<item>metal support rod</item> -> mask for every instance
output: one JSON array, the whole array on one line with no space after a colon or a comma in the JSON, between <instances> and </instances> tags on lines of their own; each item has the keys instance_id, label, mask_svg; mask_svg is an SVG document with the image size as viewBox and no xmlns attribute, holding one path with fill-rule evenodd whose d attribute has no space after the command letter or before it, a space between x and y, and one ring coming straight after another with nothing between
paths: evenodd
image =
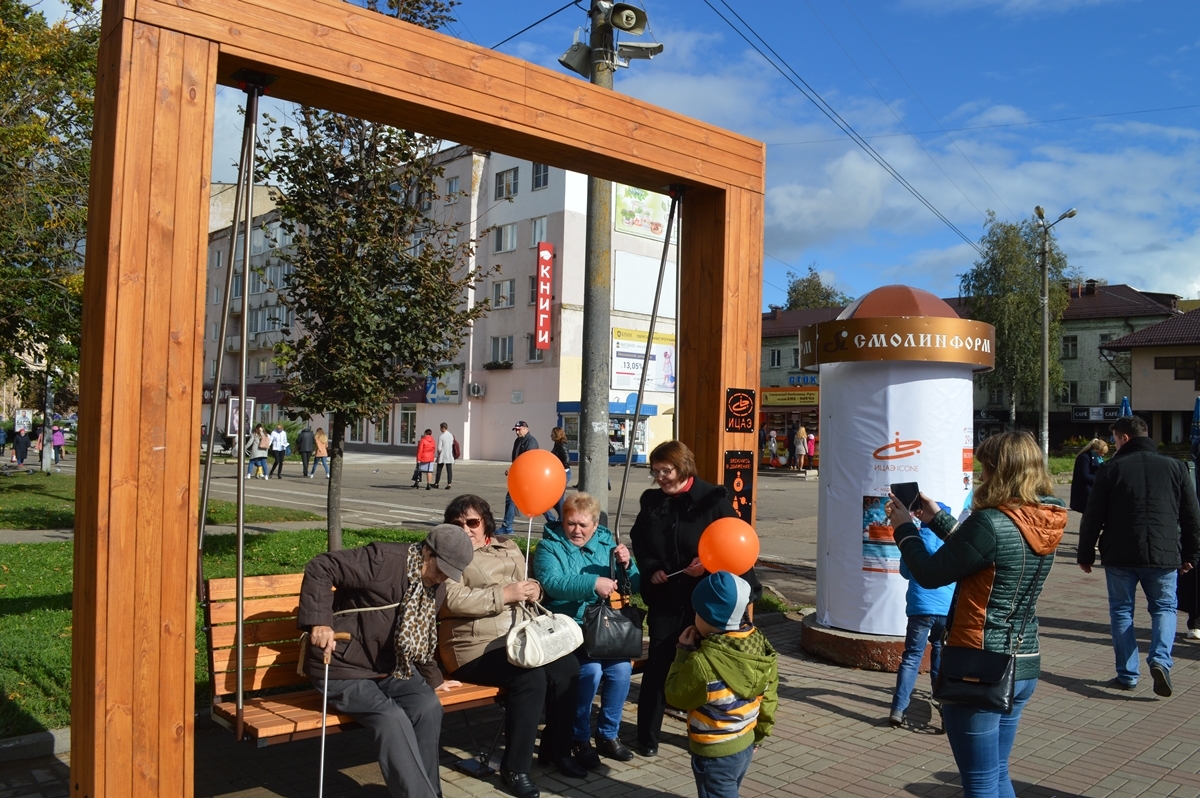
<instances>
[{"instance_id":1,"label":"metal support rod","mask_svg":"<svg viewBox=\"0 0 1200 798\"><path fill-rule=\"evenodd\" d=\"M198 588L201 602L205 601L202 551L206 530L206 518L210 488L216 430L217 415L224 369L223 350L228 332L228 322L233 299L234 255L236 244L236 226L241 217L244 186L243 182L249 174L246 169L247 149L253 147L252 120L247 114L244 125L230 228L230 236L227 251L227 266L221 317L219 329L217 354L207 440L207 447L201 491L198 544ZM241 439L244 432L238 419L238 435L233 435L235 446L242 448Z\"/></svg>"},{"instance_id":2,"label":"metal support rod","mask_svg":"<svg viewBox=\"0 0 1200 798\"><path fill-rule=\"evenodd\" d=\"M1050 313L1049 308L1049 229L1043 222L1041 256L1041 274L1042 282L1040 302L1041 306L1041 336L1042 340L1041 385L1041 441L1044 464L1048 466L1049 446L1050 363L1049 344Z\"/></svg>"},{"instance_id":3,"label":"metal support rod","mask_svg":"<svg viewBox=\"0 0 1200 798\"><path fill-rule=\"evenodd\" d=\"M599 500L602 512L607 513L609 489L608 465L609 425L608 403L611 363L611 294L612 182L588 176L587 189L581 396L579 479L580 489ZM612 63L613 33L611 26L596 23L598 0L593 0L591 7L592 25L590 41L592 59L591 84L610 90L614 87Z\"/></svg>"},{"instance_id":4,"label":"metal support rod","mask_svg":"<svg viewBox=\"0 0 1200 798\"><path fill-rule=\"evenodd\" d=\"M680 248L677 244L675 254L675 312L674 327L675 331L674 384L675 397L672 416L672 440L678 440L681 426L679 394L678 388L680 384L681 360L679 356L682 346L680 334L681 326L681 288L682 282ZM681 219L682 209L679 209L678 213Z\"/></svg>"},{"instance_id":5,"label":"metal support rod","mask_svg":"<svg viewBox=\"0 0 1200 798\"><path fill-rule=\"evenodd\" d=\"M672 186L670 191L671 199L668 216L658 278L641 371L631 434L627 445L626 458L618 504L616 520L612 527L614 537L619 544L622 517L630 469L635 449L636 435L642 407L649 363L651 356L662 291L664 282L673 226L677 209L683 190L683 186Z\"/></svg>"},{"instance_id":6,"label":"metal support rod","mask_svg":"<svg viewBox=\"0 0 1200 798\"><path fill-rule=\"evenodd\" d=\"M258 100L265 90L265 86L247 83L246 123L250 141L244 152L244 167L247 178L243 183L245 212L243 225L242 258L242 279L240 333L238 428L239 438L250 428L252 419L246 419L247 395L246 377L248 364L248 312L249 278L253 217L253 194ZM245 446L238 440L236 552L236 739L242 740L244 725L244 568ZM236 240L238 218L230 231Z\"/></svg>"}]
</instances>

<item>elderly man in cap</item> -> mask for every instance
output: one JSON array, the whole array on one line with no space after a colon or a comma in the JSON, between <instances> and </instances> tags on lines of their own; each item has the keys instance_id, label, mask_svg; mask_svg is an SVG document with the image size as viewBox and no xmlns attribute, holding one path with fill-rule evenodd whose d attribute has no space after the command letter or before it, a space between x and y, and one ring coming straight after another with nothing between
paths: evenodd
<instances>
[{"instance_id":1,"label":"elderly man in cap","mask_svg":"<svg viewBox=\"0 0 1200 798\"><path fill-rule=\"evenodd\" d=\"M460 685L444 680L434 658L437 644L436 615L445 598L445 580L462 580L462 569L471 562L474 547L464 529L444 523L433 528L424 542L411 544L376 542L364 547L323 553L312 559L306 567L301 591L297 625L309 633L310 644L306 663L316 689L323 690L323 654L330 652L328 692L330 710L348 714L372 731L379 750L379 763L390 793L398 798L436 798L441 795L438 767L438 747L443 710L435 692ZM335 632L349 632L351 639L342 643L334 640Z\"/></svg>"},{"instance_id":2,"label":"elderly man in cap","mask_svg":"<svg viewBox=\"0 0 1200 798\"><path fill-rule=\"evenodd\" d=\"M523 419L514 424L513 430L516 436L512 449L511 460L515 461L519 456L527 451L540 448L535 436L530 434L528 425ZM496 534L503 535L511 535L516 508L510 494L506 493L505 500L505 510L503 524L496 530ZM504 473L507 477L508 470Z\"/></svg>"}]
</instances>

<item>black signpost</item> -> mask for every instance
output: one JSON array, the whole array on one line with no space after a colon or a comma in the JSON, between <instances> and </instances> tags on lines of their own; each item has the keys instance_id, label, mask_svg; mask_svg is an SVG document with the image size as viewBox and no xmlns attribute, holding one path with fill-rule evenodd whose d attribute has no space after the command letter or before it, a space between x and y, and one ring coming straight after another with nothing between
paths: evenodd
<instances>
[{"instance_id":1,"label":"black signpost","mask_svg":"<svg viewBox=\"0 0 1200 798\"><path fill-rule=\"evenodd\" d=\"M752 433L755 427L755 399L756 393L754 389L727 388L726 392L725 413L725 431Z\"/></svg>"},{"instance_id":2,"label":"black signpost","mask_svg":"<svg viewBox=\"0 0 1200 798\"><path fill-rule=\"evenodd\" d=\"M753 452L748 450L726 450L724 454L724 483L735 511L740 519L748 523L751 516L753 496L754 466Z\"/></svg>"}]
</instances>

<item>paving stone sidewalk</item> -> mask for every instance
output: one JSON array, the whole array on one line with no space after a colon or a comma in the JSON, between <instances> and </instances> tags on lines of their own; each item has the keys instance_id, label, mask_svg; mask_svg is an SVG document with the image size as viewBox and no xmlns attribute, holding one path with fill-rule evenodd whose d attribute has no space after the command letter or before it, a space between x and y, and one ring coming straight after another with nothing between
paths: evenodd
<instances>
[{"instance_id":1,"label":"paving stone sidewalk","mask_svg":"<svg viewBox=\"0 0 1200 798\"><path fill-rule=\"evenodd\" d=\"M1134 692L1117 692L1104 687L1113 674L1103 573L1083 574L1074 564L1074 538L1067 536L1038 607L1042 628L1043 672L1037 690L1024 715L1012 759L1012 776L1019 797L1200 796L1199 643L1178 638L1175 650L1174 697L1155 698L1143 663L1143 680ZM799 618L791 616L763 629L780 650L780 707L774 736L758 754L741 794L857 798L894 795L948 797L962 793L949 746L929 708L927 682L923 678L910 710L911 725L895 730L885 723L894 675L845 669L808 656L799 649ZM233 743L230 733L202 719L196 725L195 795L199 798L297 798L316 795L317 740L260 749ZM582 781L566 780L536 765L533 775L545 795L636 798L695 794L682 723L667 719L661 756L613 766ZM447 798L504 794L496 779L477 780L454 771L453 762L488 745L497 727L499 711L489 708L446 716L443 732L443 789ZM386 797L368 734L356 731L329 737L326 796ZM67 766L55 758L0 764L0 798L69 796ZM622 734L631 743L634 735L634 706L628 704ZM1148 618L1139 602L1137 621L1144 652Z\"/></svg>"}]
</instances>

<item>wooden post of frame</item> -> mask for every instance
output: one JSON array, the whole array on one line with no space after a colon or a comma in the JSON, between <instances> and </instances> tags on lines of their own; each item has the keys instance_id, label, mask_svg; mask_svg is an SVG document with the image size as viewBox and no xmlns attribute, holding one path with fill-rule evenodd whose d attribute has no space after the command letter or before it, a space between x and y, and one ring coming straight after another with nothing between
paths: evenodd
<instances>
[{"instance_id":1,"label":"wooden post of frame","mask_svg":"<svg viewBox=\"0 0 1200 798\"><path fill-rule=\"evenodd\" d=\"M765 148L762 144L537 66L333 0L293 0L285 7L263 0L105 0L99 68L85 287L77 490L72 689L72 796L91 798L192 795L194 612L204 281L215 86L244 66L278 76L272 95L654 190L679 182L688 188L682 223L682 306L679 324L681 439L695 450L701 476L718 483L724 450L756 448L753 433L724 433L722 407L726 387L758 387Z\"/></svg>"}]
</instances>

